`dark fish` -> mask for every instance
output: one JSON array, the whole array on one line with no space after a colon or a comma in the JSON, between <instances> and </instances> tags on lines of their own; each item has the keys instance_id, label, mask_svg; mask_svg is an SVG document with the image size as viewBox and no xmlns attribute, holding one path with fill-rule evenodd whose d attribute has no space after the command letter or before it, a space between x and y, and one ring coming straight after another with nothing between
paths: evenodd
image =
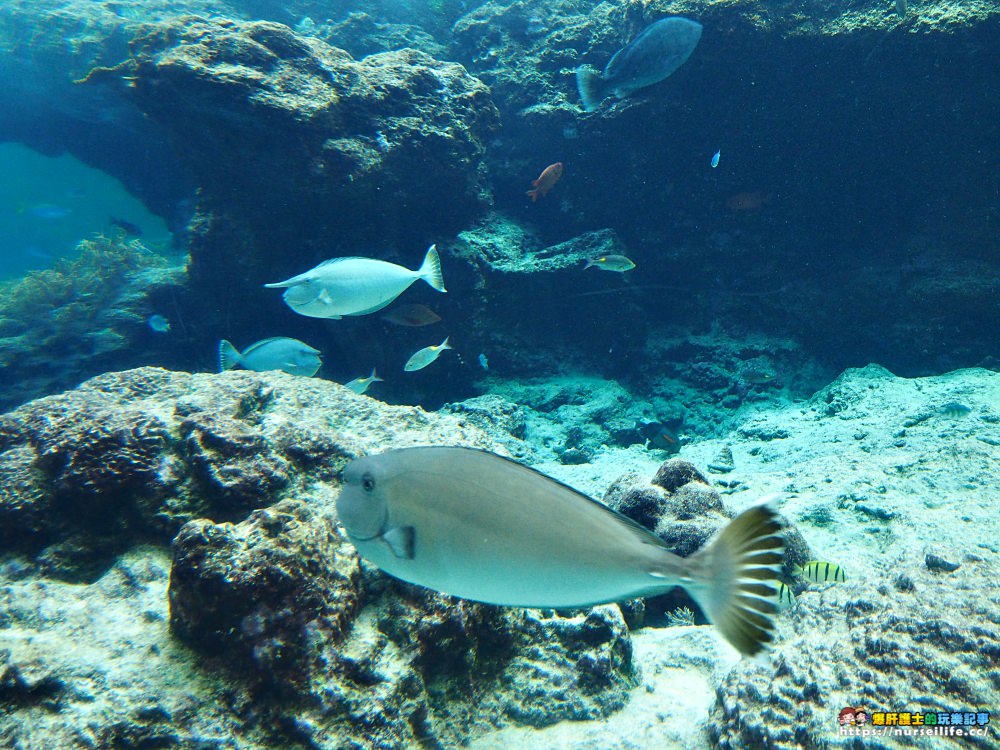
<instances>
[{"instance_id":1,"label":"dark fish","mask_svg":"<svg viewBox=\"0 0 1000 750\"><path fill-rule=\"evenodd\" d=\"M441 321L441 317L426 305L417 303L399 305L381 316L385 320L396 325L411 327L419 327L433 324Z\"/></svg>"},{"instance_id":2,"label":"dark fish","mask_svg":"<svg viewBox=\"0 0 1000 750\"><path fill-rule=\"evenodd\" d=\"M779 579L784 549L783 526L772 507L757 504L739 515L706 547L686 559L675 555L659 537L609 508L530 468L488 452L456 447L403 448L354 460L343 470L343 486L336 502L338 518L362 557L395 577L459 597L498 605L545 608L577 608L659 594L679 585L684 586L724 637L745 655L759 654L773 641Z\"/></svg>"},{"instance_id":3,"label":"dark fish","mask_svg":"<svg viewBox=\"0 0 1000 750\"><path fill-rule=\"evenodd\" d=\"M680 428L680 420L674 420L669 423L655 421L642 423L638 425L640 433L647 441L646 448L653 448L671 453L680 452L681 444L678 432Z\"/></svg>"},{"instance_id":4,"label":"dark fish","mask_svg":"<svg viewBox=\"0 0 1000 750\"><path fill-rule=\"evenodd\" d=\"M585 110L594 111L606 97L613 94L619 98L623 98L640 89L662 81L679 68L688 58L698 44L702 31L701 24L683 17L671 17L657 21L644 29L634 40L615 54L601 73L589 66L580 66L576 72L578 90Z\"/></svg>"},{"instance_id":5,"label":"dark fish","mask_svg":"<svg viewBox=\"0 0 1000 750\"><path fill-rule=\"evenodd\" d=\"M136 237L141 237L143 233L142 229L135 224L127 220L112 216L109 219L109 223L118 228L123 230L127 236Z\"/></svg>"}]
</instances>

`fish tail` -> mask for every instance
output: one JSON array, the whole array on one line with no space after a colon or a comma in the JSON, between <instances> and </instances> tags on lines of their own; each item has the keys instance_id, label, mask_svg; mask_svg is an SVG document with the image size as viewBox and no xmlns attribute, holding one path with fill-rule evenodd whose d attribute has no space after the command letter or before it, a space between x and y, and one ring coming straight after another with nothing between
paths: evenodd
<instances>
[{"instance_id":1,"label":"fish tail","mask_svg":"<svg viewBox=\"0 0 1000 750\"><path fill-rule=\"evenodd\" d=\"M716 628L743 656L758 656L764 652L774 637L777 597L785 545L783 530L784 526L776 511L770 504L764 503L749 508L731 521L709 545L688 559L691 582L686 588Z\"/></svg>"},{"instance_id":2,"label":"fish tail","mask_svg":"<svg viewBox=\"0 0 1000 750\"><path fill-rule=\"evenodd\" d=\"M583 65L576 69L576 79L578 91L585 111L590 112L598 108L601 102L607 96L602 73L589 66Z\"/></svg>"},{"instance_id":3,"label":"fish tail","mask_svg":"<svg viewBox=\"0 0 1000 750\"><path fill-rule=\"evenodd\" d=\"M426 256L418 272L419 276L424 279L427 283L439 292L446 292L444 285L439 255L436 249L436 244L432 244L428 249Z\"/></svg>"},{"instance_id":4,"label":"fish tail","mask_svg":"<svg viewBox=\"0 0 1000 750\"><path fill-rule=\"evenodd\" d=\"M532 190L527 191L526 194L531 197L533 203L537 203L540 191L537 188Z\"/></svg>"},{"instance_id":5,"label":"fish tail","mask_svg":"<svg viewBox=\"0 0 1000 750\"><path fill-rule=\"evenodd\" d=\"M233 368L240 362L241 354L231 343L226 340L220 340L219 347L219 354L220 372L224 372Z\"/></svg>"},{"instance_id":6,"label":"fish tail","mask_svg":"<svg viewBox=\"0 0 1000 750\"><path fill-rule=\"evenodd\" d=\"M372 383L377 382L384 382L384 379L377 375L376 368L373 367L373 369L369 377Z\"/></svg>"},{"instance_id":7,"label":"fish tail","mask_svg":"<svg viewBox=\"0 0 1000 750\"><path fill-rule=\"evenodd\" d=\"M450 336L448 336L442 343L438 348L441 350L452 349L454 348L449 344Z\"/></svg>"}]
</instances>

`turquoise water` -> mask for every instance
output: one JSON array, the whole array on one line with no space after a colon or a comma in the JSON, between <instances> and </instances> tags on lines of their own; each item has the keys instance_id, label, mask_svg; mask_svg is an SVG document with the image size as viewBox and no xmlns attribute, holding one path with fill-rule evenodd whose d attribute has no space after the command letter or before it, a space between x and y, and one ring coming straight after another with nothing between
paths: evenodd
<instances>
[{"instance_id":1,"label":"turquoise water","mask_svg":"<svg viewBox=\"0 0 1000 750\"><path fill-rule=\"evenodd\" d=\"M90 167L68 154L53 157L41 154L19 143L0 143L0 241L0 278L16 277L30 270L50 267L56 259L72 254L80 241L102 233L108 236L124 231L112 222L113 217L129 223L140 229L142 242L150 249L166 250L171 246L172 236L163 218L153 214L115 178L103 171Z\"/></svg>"}]
</instances>

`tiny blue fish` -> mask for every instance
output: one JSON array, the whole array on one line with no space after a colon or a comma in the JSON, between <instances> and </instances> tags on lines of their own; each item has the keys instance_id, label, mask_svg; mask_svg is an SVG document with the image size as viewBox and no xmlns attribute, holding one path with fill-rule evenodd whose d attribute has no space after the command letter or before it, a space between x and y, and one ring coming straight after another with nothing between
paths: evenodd
<instances>
[{"instance_id":1,"label":"tiny blue fish","mask_svg":"<svg viewBox=\"0 0 1000 750\"><path fill-rule=\"evenodd\" d=\"M154 332L162 334L168 333L170 331L171 327L169 320L163 316L158 314L152 314L147 320L148 325Z\"/></svg>"},{"instance_id":2,"label":"tiny blue fish","mask_svg":"<svg viewBox=\"0 0 1000 750\"><path fill-rule=\"evenodd\" d=\"M711 167L714 168L718 167L721 155L721 148L711 157Z\"/></svg>"},{"instance_id":3,"label":"tiny blue fish","mask_svg":"<svg viewBox=\"0 0 1000 750\"><path fill-rule=\"evenodd\" d=\"M483 353L478 354L478 361L483 370L488 370L489 366L487 356Z\"/></svg>"}]
</instances>

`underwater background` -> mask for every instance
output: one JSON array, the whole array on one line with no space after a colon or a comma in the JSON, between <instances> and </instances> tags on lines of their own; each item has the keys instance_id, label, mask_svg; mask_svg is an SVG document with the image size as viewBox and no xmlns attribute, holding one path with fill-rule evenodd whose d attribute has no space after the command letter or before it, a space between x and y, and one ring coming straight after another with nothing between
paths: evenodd
<instances>
[{"instance_id":1,"label":"underwater background","mask_svg":"<svg viewBox=\"0 0 1000 750\"><path fill-rule=\"evenodd\" d=\"M0 746L15 748L792 748L999 747L1000 644L1000 482L1000 6L990 0L725 1L559 0L426 1L4 0L0 10L0 421ZM683 591L576 611L513 609L469 602L396 580L359 558L334 512L343 468L356 457L414 445L462 445L509 455L634 519L686 557L757 499L772 496L789 527L777 634L768 663L739 660ZM278 283L351 256L388 262L414 275L381 306L361 302L342 318L312 314ZM431 245L439 256L444 294L426 269ZM684 17L688 37L656 22Z\"/></svg>"}]
</instances>

